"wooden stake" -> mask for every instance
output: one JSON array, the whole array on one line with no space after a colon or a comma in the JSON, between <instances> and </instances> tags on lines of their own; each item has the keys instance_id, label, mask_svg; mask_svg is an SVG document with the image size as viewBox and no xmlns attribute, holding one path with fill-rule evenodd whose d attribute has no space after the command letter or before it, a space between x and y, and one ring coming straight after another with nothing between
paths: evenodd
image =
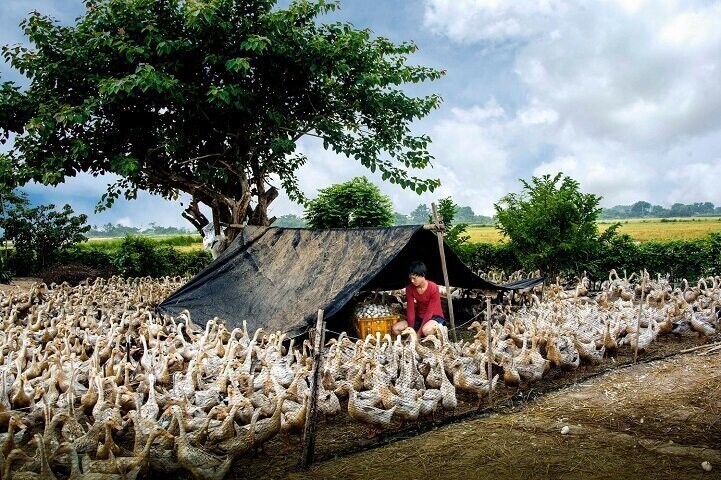
<instances>
[{"instance_id":1,"label":"wooden stake","mask_svg":"<svg viewBox=\"0 0 721 480\"><path fill-rule=\"evenodd\" d=\"M437 227L436 234L438 241L440 258L447 296L450 324L454 343L457 342L457 336L455 326L454 312L453 307L448 274L447 269L444 248L443 235L439 220L435 203L432 203L433 220Z\"/></svg>"},{"instance_id":2,"label":"wooden stake","mask_svg":"<svg viewBox=\"0 0 721 480\"><path fill-rule=\"evenodd\" d=\"M492 313L490 292L484 292L486 300L487 322L487 340L486 344L487 360L487 378L489 382L489 389L488 398L489 404L492 404L492 373L493 353L491 349L491 325L492 327L491 313Z\"/></svg>"},{"instance_id":3,"label":"wooden stake","mask_svg":"<svg viewBox=\"0 0 721 480\"><path fill-rule=\"evenodd\" d=\"M310 395L308 409L305 422L303 438L303 450L300 462L300 469L307 470L313 461L315 443L315 439L317 416L317 402L319 387L322 356L322 347L324 343L325 329L325 323L323 320L323 310L319 308L315 330L314 341L313 366L311 376Z\"/></svg>"},{"instance_id":4,"label":"wooden stake","mask_svg":"<svg viewBox=\"0 0 721 480\"><path fill-rule=\"evenodd\" d=\"M637 319L636 328L636 337L634 351L634 363L638 362L637 361L638 351L638 342L640 334L640 324L643 308L644 299L645 293L645 286L646 276L644 271L641 271L642 276L641 287L641 296L639 308L639 314Z\"/></svg>"}]
</instances>

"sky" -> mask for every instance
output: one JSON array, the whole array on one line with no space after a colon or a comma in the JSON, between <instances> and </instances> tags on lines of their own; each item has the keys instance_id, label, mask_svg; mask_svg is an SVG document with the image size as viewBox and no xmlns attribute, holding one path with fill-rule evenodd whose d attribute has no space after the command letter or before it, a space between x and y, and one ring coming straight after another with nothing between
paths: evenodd
<instances>
[{"instance_id":1,"label":"sky","mask_svg":"<svg viewBox=\"0 0 721 480\"><path fill-rule=\"evenodd\" d=\"M712 1L620 0L341 0L341 10L328 17L328 21L344 20L395 41L413 40L420 49L409 61L446 70L444 78L408 91L414 94L438 93L444 98L441 107L413 126L414 132L428 134L432 139L433 168L413 173L442 180L439 190L421 196L383 181L353 160L325 151L317 140L302 138L298 146L310 159L299 171L299 186L311 199L319 189L365 174L392 199L396 211L408 213L418 205L450 196L459 204L471 206L477 214L492 215L494 205L504 194L521 189L519 179L560 171L580 181L582 190L603 196L602 207L644 200L663 205L709 201L721 206L721 27L721 3ZM153 222L161 225L190 226L180 215L182 206L144 193L132 201L120 201L109 211L94 215L93 208L112 178L81 175L54 189L31 184L26 188L34 202L71 204L76 211L90 215L90 224L118 223L141 227ZM53 16L67 24L84 11L81 0L4 0L0 20L0 44L24 42L17 23L33 9ZM271 215L301 214L303 208L282 195L271 205ZM0 80L23 80L5 64L0 62Z\"/></svg>"}]
</instances>

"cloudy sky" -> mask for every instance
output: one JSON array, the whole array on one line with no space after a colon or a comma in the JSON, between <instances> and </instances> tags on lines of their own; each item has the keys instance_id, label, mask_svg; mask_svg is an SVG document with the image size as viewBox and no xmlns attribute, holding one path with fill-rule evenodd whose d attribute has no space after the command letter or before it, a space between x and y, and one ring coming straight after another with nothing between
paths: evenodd
<instances>
[{"instance_id":1,"label":"cloudy sky","mask_svg":"<svg viewBox=\"0 0 721 480\"><path fill-rule=\"evenodd\" d=\"M445 77L413 93L437 92L445 99L441 108L413 127L431 136L435 167L423 174L441 179L442 187L431 195L420 196L383 182L351 160L325 152L318 142L303 139L299 147L311 160L299 173L301 188L312 197L317 189L364 174L374 179L393 200L396 210L407 213L420 203L451 195L460 205L470 205L477 213L492 214L494 203L507 192L519 190L518 178L561 171L579 180L584 190L604 196L603 206L631 203L641 199L668 206L676 202L710 201L721 206L721 27L721 3L708 1L622 0L342 0L341 9L328 20L346 20L396 41L414 40L420 49L411 61L448 70ZM188 225L180 216L180 205L142 194L138 200L119 203L108 212L91 216L91 223L119 222L139 226L153 221L163 225ZM32 9L51 14L63 22L70 22L83 11L81 0L4 0L0 26L0 44L23 41L17 23ZM36 201L72 204L75 209L90 214L108 180L80 176L53 190L37 186L27 187ZM301 213L303 209L282 196L272 205L272 214ZM21 80L4 64L0 64L0 79Z\"/></svg>"}]
</instances>

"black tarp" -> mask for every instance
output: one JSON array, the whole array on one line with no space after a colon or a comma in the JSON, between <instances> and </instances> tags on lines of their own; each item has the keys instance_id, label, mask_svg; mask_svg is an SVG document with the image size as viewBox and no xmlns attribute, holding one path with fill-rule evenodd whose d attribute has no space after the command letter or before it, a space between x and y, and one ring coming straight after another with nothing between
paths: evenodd
<instances>
[{"instance_id":1,"label":"black tarp","mask_svg":"<svg viewBox=\"0 0 721 480\"><path fill-rule=\"evenodd\" d=\"M419 226L316 230L249 226L217 259L158 306L159 313L176 314L186 308L194 322L202 325L215 316L224 320L229 327L240 326L245 319L250 330L262 327L267 331L283 331L293 335L303 332L314 323L318 309L323 309L325 318L331 326L334 315L361 290L386 290L402 288L408 283L407 266L413 260L422 260L428 267L427 277L440 285L444 284L436 234ZM507 290L512 288L491 283L474 274L446 244L444 248L450 284L455 287L495 290Z\"/></svg>"}]
</instances>

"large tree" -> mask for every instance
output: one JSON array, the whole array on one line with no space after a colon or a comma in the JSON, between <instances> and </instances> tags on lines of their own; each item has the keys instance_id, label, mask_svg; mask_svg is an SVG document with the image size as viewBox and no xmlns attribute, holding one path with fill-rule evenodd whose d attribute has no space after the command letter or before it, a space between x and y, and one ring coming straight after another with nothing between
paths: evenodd
<instances>
[{"instance_id":1,"label":"large tree","mask_svg":"<svg viewBox=\"0 0 721 480\"><path fill-rule=\"evenodd\" d=\"M505 196L495 205L497 227L507 239L511 250L515 252L522 265L531 270L539 269L552 277L562 272L578 273L584 266L591 269L603 246L616 235L617 223L599 235L597 221L600 211L600 196L581 192L579 182L559 172L556 176L545 175L532 178L530 182L521 179L523 187L521 193L512 193Z\"/></svg>"},{"instance_id":2,"label":"large tree","mask_svg":"<svg viewBox=\"0 0 721 480\"><path fill-rule=\"evenodd\" d=\"M73 26L65 26L35 11L21 25L31 45L4 46L3 57L30 81L26 88L7 82L0 85L0 141L14 133L14 145L0 168L3 182L22 184L32 180L53 186L82 171L95 175L110 173L120 176L101 199L101 207L108 207L121 195L133 199L140 188L170 199L185 191L193 198L183 215L199 230L209 222L198 208L201 203L211 207L217 232L222 224L231 240L244 222L268 225L268 205L275 199L281 186L292 199L302 201L295 171L309 159L296 149L298 140L307 135L321 138L325 148L357 160L372 171L381 171L383 179L420 192L434 189L440 182L416 177L409 171L426 167L432 158L427 149L430 138L411 133L409 125L439 106L440 96L410 97L400 86L439 78L444 72L430 67L408 65L408 57L417 49L413 43L396 44L344 22L322 23L323 15L338 8L337 2L322 0L294 0L285 8L276 7L276 0L85 0L86 10Z\"/></svg>"}]
</instances>

